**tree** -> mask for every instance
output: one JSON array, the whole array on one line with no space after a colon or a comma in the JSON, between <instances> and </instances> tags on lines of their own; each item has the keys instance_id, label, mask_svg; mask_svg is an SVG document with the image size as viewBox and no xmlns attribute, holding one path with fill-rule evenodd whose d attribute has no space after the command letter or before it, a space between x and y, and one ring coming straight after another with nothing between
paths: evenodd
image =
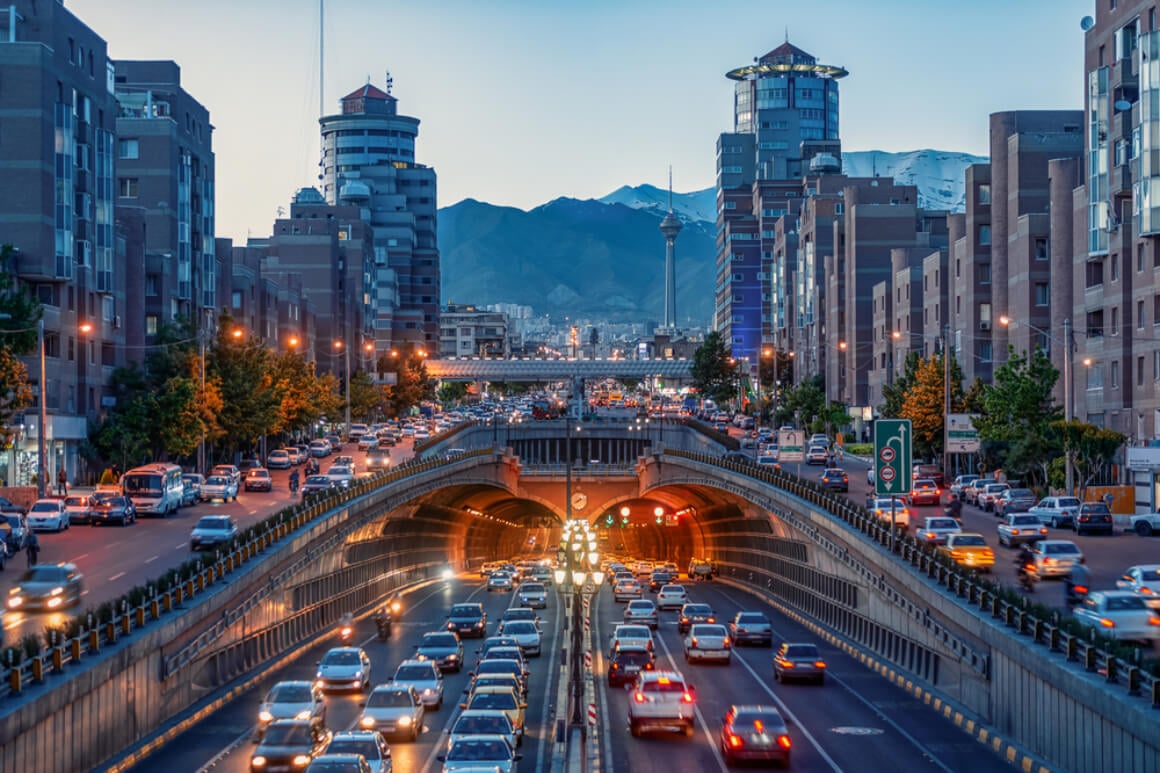
<instances>
[{"instance_id":1,"label":"tree","mask_svg":"<svg viewBox=\"0 0 1160 773\"><path fill-rule=\"evenodd\" d=\"M880 415L885 418L902 418L903 405L907 394L915 380L915 375L921 359L918 351L910 351L905 358L902 375L897 375L892 382L883 387L883 403L879 409Z\"/></svg>"},{"instance_id":2,"label":"tree","mask_svg":"<svg viewBox=\"0 0 1160 773\"><path fill-rule=\"evenodd\" d=\"M981 413L984 409L984 399L986 387L982 379L977 376L970 386L953 405L956 413L961 413L976 414Z\"/></svg>"},{"instance_id":3,"label":"tree","mask_svg":"<svg viewBox=\"0 0 1160 773\"><path fill-rule=\"evenodd\" d=\"M1056 434L1064 449L1063 465L1070 462L1078 474L1079 496L1083 500L1086 488L1107 470L1115 455L1125 442L1125 436L1118 432L1089 423L1073 419L1066 421L1057 421L1052 424L1052 429ZM1052 479L1053 484L1062 486L1065 480L1066 468L1057 470L1063 480Z\"/></svg>"},{"instance_id":4,"label":"tree","mask_svg":"<svg viewBox=\"0 0 1160 773\"><path fill-rule=\"evenodd\" d=\"M30 354L37 346L38 338L36 327L43 314L43 307L24 285L17 283L10 269L14 260L14 248L9 244L0 245L0 440L5 449L12 444L16 433L10 428L16 423L15 418L34 402L26 366L16 356Z\"/></svg>"},{"instance_id":5,"label":"tree","mask_svg":"<svg viewBox=\"0 0 1160 773\"><path fill-rule=\"evenodd\" d=\"M14 441L16 433L12 426L14 417L21 414L33 401L33 393L28 380L26 366L9 349L0 347L0 447L7 450Z\"/></svg>"},{"instance_id":6,"label":"tree","mask_svg":"<svg viewBox=\"0 0 1160 773\"><path fill-rule=\"evenodd\" d=\"M827 423L826 401L820 376L814 376L787 392L783 401L779 405L775 420L780 425L797 421L802 426L812 425L816 422Z\"/></svg>"},{"instance_id":7,"label":"tree","mask_svg":"<svg viewBox=\"0 0 1160 773\"><path fill-rule=\"evenodd\" d=\"M693 385L699 393L719 404L727 403L734 395L736 390L737 364L732 358L725 342L717 331L713 331L706 335L704 342L696 350L691 371Z\"/></svg>"},{"instance_id":8,"label":"tree","mask_svg":"<svg viewBox=\"0 0 1160 773\"><path fill-rule=\"evenodd\" d=\"M428 376L425 364L425 355L412 346L397 356L381 356L378 365L378 373L395 373L397 383L385 387L385 407L388 414L394 416L405 415L414 406L425 400L434 400L435 386L434 381Z\"/></svg>"},{"instance_id":9,"label":"tree","mask_svg":"<svg viewBox=\"0 0 1160 773\"><path fill-rule=\"evenodd\" d=\"M946 405L944 361L941 352L928 358L919 358L911 377L911 383L904 396L898 418L908 419L912 422L914 449L915 456L919 458L934 458L943 454L945 435L945 420L944 413ZM952 373L952 385L956 384Z\"/></svg>"},{"instance_id":10,"label":"tree","mask_svg":"<svg viewBox=\"0 0 1160 773\"><path fill-rule=\"evenodd\" d=\"M438 398L441 404L445 406L456 404L465 399L468 393L467 383L463 382L448 381L443 383L438 393Z\"/></svg>"},{"instance_id":11,"label":"tree","mask_svg":"<svg viewBox=\"0 0 1160 773\"><path fill-rule=\"evenodd\" d=\"M278 420L279 396L275 389L271 365L272 355L255 336L238 335L228 315L221 315L217 337L210 353L208 368L219 381L222 398L222 409L219 423L223 432L221 441L232 451L250 448L258 438L275 431Z\"/></svg>"},{"instance_id":12,"label":"tree","mask_svg":"<svg viewBox=\"0 0 1160 773\"><path fill-rule=\"evenodd\" d=\"M1013 348L1009 347L1007 361L995 371L993 384L986 388L983 399L984 411L974 422L981 440L991 444L998 462L1018 474L1027 476L1025 483L1037 482L1046 483L1049 462L1063 449L1051 425L1062 418L1060 408L1053 400L1053 390L1059 374L1043 351L1037 348L1031 355L1016 354Z\"/></svg>"},{"instance_id":13,"label":"tree","mask_svg":"<svg viewBox=\"0 0 1160 773\"><path fill-rule=\"evenodd\" d=\"M351 375L350 393L351 413L356 420L370 421L382 413L385 406L385 395L374 382L369 373L358 371Z\"/></svg>"}]
</instances>

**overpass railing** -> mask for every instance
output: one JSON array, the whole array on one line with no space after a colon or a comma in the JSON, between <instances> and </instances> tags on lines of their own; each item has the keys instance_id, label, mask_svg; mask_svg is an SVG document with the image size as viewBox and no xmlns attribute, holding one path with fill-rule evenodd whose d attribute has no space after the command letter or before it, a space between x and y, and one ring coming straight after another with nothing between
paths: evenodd
<instances>
[{"instance_id":1,"label":"overpass railing","mask_svg":"<svg viewBox=\"0 0 1160 773\"><path fill-rule=\"evenodd\" d=\"M622 464L598 464L572 465L571 472L573 477L589 478L596 477L636 477L636 463L624 463ZM568 473L568 464L522 464L520 472L521 477L554 477L565 478Z\"/></svg>"},{"instance_id":2,"label":"overpass railing","mask_svg":"<svg viewBox=\"0 0 1160 773\"><path fill-rule=\"evenodd\" d=\"M1160 708L1160 660L1144 658L1140 649L1101 635L1101 631L1072 619L1062 619L1057 611L1031 601L1024 595L976 572L966 570L930 546L919 542L900 528L893 533L889 524L882 521L861 505L827 490L816 483L779 470L750 463L677 450L666 450L664 454L722 468L777 487L806 501L845 523L913 567L944 588L961 603L1001 623L1018 635L1027 637L1051 652L1062 654L1068 662L1082 664L1086 671L1100 674L1108 683L1125 689L1130 696L1145 698L1155 708Z\"/></svg>"},{"instance_id":3,"label":"overpass railing","mask_svg":"<svg viewBox=\"0 0 1160 773\"><path fill-rule=\"evenodd\" d=\"M492 449L481 449L447 459L406 462L393 469L354 482L350 487L309 495L245 530L226 547L209 556L193 559L166 571L146 585L136 587L116 599L88 609L58 626L46 626L42 634L28 634L17 643L0 649L0 697L18 695L30 685L43 683L83 658L99 655L102 649L137 631L181 610L185 603L210 592L280 541L341 505L410 476L442 467L467 458L491 455Z\"/></svg>"}]
</instances>

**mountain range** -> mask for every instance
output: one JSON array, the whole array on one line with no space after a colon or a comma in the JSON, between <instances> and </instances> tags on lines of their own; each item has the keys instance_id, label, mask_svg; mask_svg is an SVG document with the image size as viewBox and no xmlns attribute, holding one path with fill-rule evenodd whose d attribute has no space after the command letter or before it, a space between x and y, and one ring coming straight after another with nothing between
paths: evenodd
<instances>
[{"instance_id":1,"label":"mountain range","mask_svg":"<svg viewBox=\"0 0 1160 773\"><path fill-rule=\"evenodd\" d=\"M664 243L658 223L669 210L670 192L648 184L622 187L598 199L558 198L527 211L468 199L439 210L438 235L442 269L442 302L471 304L512 303L532 306L535 313L622 322L659 321L663 304ZM677 309L682 325L707 325L712 318L715 278L716 189L710 189L672 194L672 211L685 225L677 240ZM964 170L970 164L987 162L985 157L930 149L903 153L867 151L843 153L843 171L851 177L883 176L918 187L920 206L962 212L964 205Z\"/></svg>"}]
</instances>

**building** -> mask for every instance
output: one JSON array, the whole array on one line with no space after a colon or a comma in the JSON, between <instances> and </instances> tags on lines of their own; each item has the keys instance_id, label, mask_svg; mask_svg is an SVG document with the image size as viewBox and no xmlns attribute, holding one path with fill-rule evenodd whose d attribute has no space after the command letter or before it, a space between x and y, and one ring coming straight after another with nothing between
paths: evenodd
<instances>
[{"instance_id":1,"label":"building","mask_svg":"<svg viewBox=\"0 0 1160 773\"><path fill-rule=\"evenodd\" d=\"M88 422L102 409L103 388L125 352L126 270L117 261L118 246L131 253L132 229L118 234L115 213L116 121L118 113L112 65L108 59L106 42L60 3L11 0L0 18L0 67L4 84L0 91L0 122L3 126L3 151L0 155L0 240L15 247L15 277L44 304L44 379L37 356L25 360L35 396L43 390L48 426L41 429L36 405L27 412L17 444L0 455L0 481L12 485L31 485L38 470L38 435L44 429L49 477L63 467L74 480L80 472L76 449L86 438ZM81 324L93 326L83 334Z\"/></svg>"},{"instance_id":2,"label":"building","mask_svg":"<svg viewBox=\"0 0 1160 773\"><path fill-rule=\"evenodd\" d=\"M838 79L847 76L846 69L819 63L816 58L786 41L751 64L732 70L725 76L734 81L734 131L720 135L717 144L717 267L714 327L726 339L734 357L749 359L754 370L763 345L796 321L794 279L798 251L784 239L792 229L783 229L779 250L776 220L787 214L796 215L803 192L802 181L815 157L825 153L840 170ZM784 339L778 347L788 348Z\"/></svg>"},{"instance_id":3,"label":"building","mask_svg":"<svg viewBox=\"0 0 1160 773\"><path fill-rule=\"evenodd\" d=\"M440 264L436 238L436 171L415 161L419 119L398 114L396 98L369 83L341 98L341 114L320 117L323 152L321 164L322 193L329 204L349 203L365 209L374 234L374 256L370 300L373 316L374 346L380 354L404 343L435 352L439 345Z\"/></svg>"},{"instance_id":4,"label":"building","mask_svg":"<svg viewBox=\"0 0 1160 773\"><path fill-rule=\"evenodd\" d=\"M443 310L440 319L441 334L439 343L438 356L442 358L464 357L471 358L508 357L511 351L508 339L508 317L502 312L490 311L471 305L448 304Z\"/></svg>"}]
</instances>

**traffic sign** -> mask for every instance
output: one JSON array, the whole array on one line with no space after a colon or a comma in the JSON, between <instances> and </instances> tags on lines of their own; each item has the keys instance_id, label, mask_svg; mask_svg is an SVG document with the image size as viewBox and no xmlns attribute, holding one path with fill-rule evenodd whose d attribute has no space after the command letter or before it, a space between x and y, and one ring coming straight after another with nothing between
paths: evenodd
<instances>
[{"instance_id":1,"label":"traffic sign","mask_svg":"<svg viewBox=\"0 0 1160 773\"><path fill-rule=\"evenodd\" d=\"M948 414L946 428L946 452L951 453L978 453L980 446L980 440L978 432L973 423L973 419L977 418L979 414Z\"/></svg>"},{"instance_id":2,"label":"traffic sign","mask_svg":"<svg viewBox=\"0 0 1160 773\"><path fill-rule=\"evenodd\" d=\"M804 462L804 430L778 430L778 463L795 462Z\"/></svg>"},{"instance_id":3,"label":"traffic sign","mask_svg":"<svg viewBox=\"0 0 1160 773\"><path fill-rule=\"evenodd\" d=\"M880 419L875 422L874 437L875 494L881 496L904 496L909 493L912 487L912 428L910 420Z\"/></svg>"}]
</instances>

